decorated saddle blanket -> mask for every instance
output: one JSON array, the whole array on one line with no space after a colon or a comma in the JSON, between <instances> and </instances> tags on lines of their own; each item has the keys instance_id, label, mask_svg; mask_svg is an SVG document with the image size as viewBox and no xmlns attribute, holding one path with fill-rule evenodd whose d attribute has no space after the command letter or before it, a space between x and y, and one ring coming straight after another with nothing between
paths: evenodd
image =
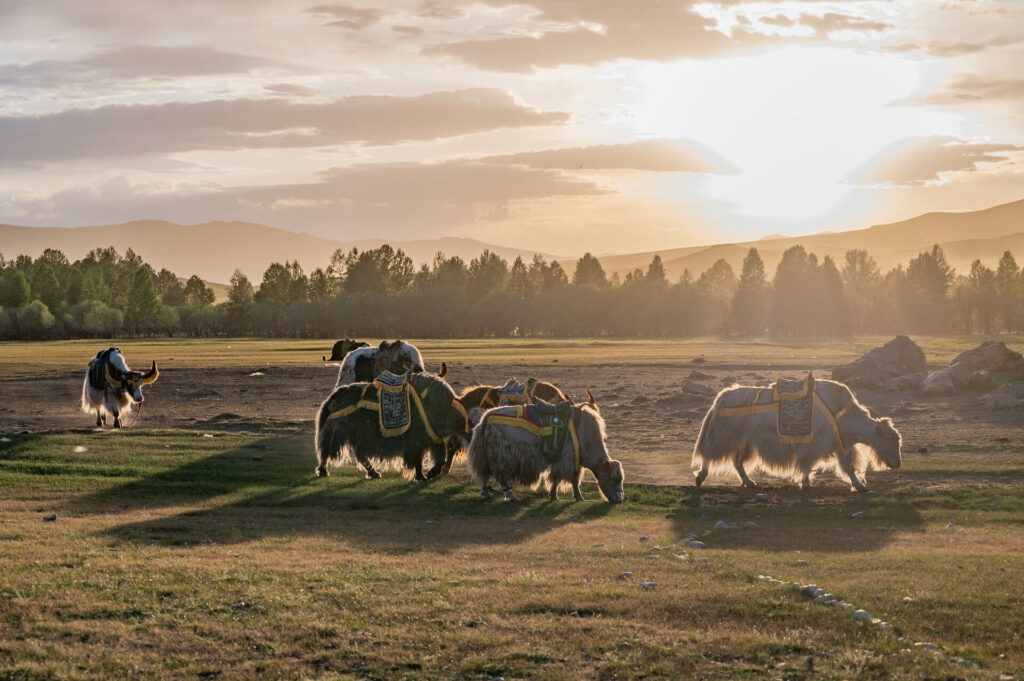
<instances>
[{"instance_id":1,"label":"decorated saddle blanket","mask_svg":"<svg viewBox=\"0 0 1024 681\"><path fill-rule=\"evenodd\" d=\"M112 347L101 351L93 358L88 362L88 380L90 387L96 390L103 390L106 386L106 364L111 353L115 352L119 352L118 348Z\"/></svg>"},{"instance_id":2,"label":"decorated saddle blanket","mask_svg":"<svg viewBox=\"0 0 1024 681\"><path fill-rule=\"evenodd\" d=\"M567 419L555 414L542 414L535 404L525 404L511 406L499 412L490 414L488 418L492 424L516 428L532 434L536 440L542 456L552 464L561 457L567 440L572 443L576 470L581 467L581 452L578 432L581 420L581 409L577 406L572 406L570 415Z\"/></svg>"},{"instance_id":3,"label":"decorated saddle blanket","mask_svg":"<svg viewBox=\"0 0 1024 681\"><path fill-rule=\"evenodd\" d=\"M385 371L378 376L372 384L377 392L377 407L380 431L383 437L394 437L402 435L409 429L411 422L410 395L410 386L405 376L401 376Z\"/></svg>"},{"instance_id":4,"label":"decorated saddle blanket","mask_svg":"<svg viewBox=\"0 0 1024 681\"><path fill-rule=\"evenodd\" d=\"M775 382L773 399L778 402L778 436L781 443L794 444L808 442L813 438L814 382L813 376L808 375L804 380L795 380L779 379Z\"/></svg>"},{"instance_id":5,"label":"decorated saddle blanket","mask_svg":"<svg viewBox=\"0 0 1024 681\"><path fill-rule=\"evenodd\" d=\"M510 378L506 384L498 389L498 402L499 406L503 406L520 404L524 404L530 401L527 392L526 386L514 378Z\"/></svg>"}]
</instances>

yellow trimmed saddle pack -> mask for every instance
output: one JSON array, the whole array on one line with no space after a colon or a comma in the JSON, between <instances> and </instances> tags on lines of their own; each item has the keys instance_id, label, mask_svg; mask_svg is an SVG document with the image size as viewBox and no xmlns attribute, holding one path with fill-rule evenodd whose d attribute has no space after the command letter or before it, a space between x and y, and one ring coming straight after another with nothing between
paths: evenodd
<instances>
[{"instance_id":1,"label":"yellow trimmed saddle pack","mask_svg":"<svg viewBox=\"0 0 1024 681\"><path fill-rule=\"evenodd\" d=\"M815 407L826 417L834 432L840 451L845 454L848 450L843 441L838 425L838 420L849 408L848 404L834 414L817 393L814 376L810 372L804 380L795 380L779 379L771 386L758 389L753 401L748 405L728 406L720 408L718 413L723 416L736 416L772 412L777 414L776 422L778 441L783 444L800 444L810 442L814 435L813 415Z\"/></svg>"},{"instance_id":2,"label":"yellow trimmed saddle pack","mask_svg":"<svg viewBox=\"0 0 1024 681\"><path fill-rule=\"evenodd\" d=\"M328 416L328 420L347 416L360 409L370 410L378 412L378 423L382 437L398 437L403 435L409 430L411 423L411 405L415 405L429 438L435 443L440 443L444 440L434 431L422 401L429 389L429 383L420 393L414 388L416 374L408 374L401 376L385 371L374 380L364 386L357 402L333 412ZM452 405L461 410L461 404L455 399Z\"/></svg>"},{"instance_id":3,"label":"yellow trimmed saddle pack","mask_svg":"<svg viewBox=\"0 0 1024 681\"><path fill-rule=\"evenodd\" d=\"M581 408L567 401L554 405L540 399L531 404L509 405L514 411L514 415L492 413L488 415L489 423L524 430L534 435L537 439L542 456L552 464L560 458L567 440L572 443L575 469L578 473L581 467L581 450L578 431L581 419Z\"/></svg>"}]
</instances>

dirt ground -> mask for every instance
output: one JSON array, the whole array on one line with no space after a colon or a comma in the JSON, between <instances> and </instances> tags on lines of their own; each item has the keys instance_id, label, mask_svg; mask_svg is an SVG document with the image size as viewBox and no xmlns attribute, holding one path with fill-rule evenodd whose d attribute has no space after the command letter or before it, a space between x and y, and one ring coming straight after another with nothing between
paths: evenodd
<instances>
[{"instance_id":1,"label":"dirt ground","mask_svg":"<svg viewBox=\"0 0 1024 681\"><path fill-rule=\"evenodd\" d=\"M450 360L448 379L457 391L472 384L500 384L513 375L523 381L530 376L553 382L578 400L589 387L596 396L608 425L610 452L624 464L628 481L656 484L686 484L692 481L689 458L703 417L712 400L683 392L680 387L688 378L718 389L737 382L750 385L766 382L782 375L797 376L808 369L797 363L779 364L775 357L743 363L683 362L644 365L620 363L567 364L537 363L468 364ZM134 427L267 432L307 432L312 438L314 411L334 386L338 364L311 362L307 364L259 365L190 369L164 365L157 383L145 388L146 402ZM891 393L860 389L856 395L875 415L891 416L904 437L904 471L868 473L868 485L880 490L911 481L928 486L943 484L942 473L912 478L913 461L948 456L961 484L966 472L973 482L998 482L1004 477L993 464L1018 455L1024 442L1024 413L1020 408L989 412L977 403L982 392L968 392L952 398L922 398L913 393ZM95 420L78 409L83 372L66 370L11 377L0 373L0 432L91 430ZM828 474L818 479L820 486L846 488L845 484ZM735 479L719 479L711 484L735 485ZM827 377L829 372L816 365L816 376ZM770 480L755 474L754 480Z\"/></svg>"}]
</instances>

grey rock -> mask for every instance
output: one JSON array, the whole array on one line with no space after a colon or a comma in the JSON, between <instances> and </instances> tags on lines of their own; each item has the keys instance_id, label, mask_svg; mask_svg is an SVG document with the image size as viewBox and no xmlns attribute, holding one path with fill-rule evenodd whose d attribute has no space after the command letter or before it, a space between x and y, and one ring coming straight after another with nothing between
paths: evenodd
<instances>
[{"instance_id":1,"label":"grey rock","mask_svg":"<svg viewBox=\"0 0 1024 681\"><path fill-rule=\"evenodd\" d=\"M853 618L858 621L870 621L875 618L868 612L862 609L854 610Z\"/></svg>"},{"instance_id":2,"label":"grey rock","mask_svg":"<svg viewBox=\"0 0 1024 681\"><path fill-rule=\"evenodd\" d=\"M634 575L630 572L622 572L618 577L619 580L628 580L632 579Z\"/></svg>"},{"instance_id":3,"label":"grey rock","mask_svg":"<svg viewBox=\"0 0 1024 681\"><path fill-rule=\"evenodd\" d=\"M681 389L685 392L699 395L712 397L717 395L718 391L715 389L709 386L689 380L683 382Z\"/></svg>"},{"instance_id":4,"label":"grey rock","mask_svg":"<svg viewBox=\"0 0 1024 681\"><path fill-rule=\"evenodd\" d=\"M867 511L859 511L851 514L850 518L857 519L865 519L868 515Z\"/></svg>"},{"instance_id":5,"label":"grey rock","mask_svg":"<svg viewBox=\"0 0 1024 681\"><path fill-rule=\"evenodd\" d=\"M834 368L832 372L832 378L855 387L867 387L876 386L889 379L906 375L923 374L927 373L927 364L925 356L920 347L909 338L901 335L882 346L875 348L851 363Z\"/></svg>"},{"instance_id":6,"label":"grey rock","mask_svg":"<svg viewBox=\"0 0 1024 681\"><path fill-rule=\"evenodd\" d=\"M641 582L641 586L645 589L650 590L654 590L656 587L656 583L652 582Z\"/></svg>"},{"instance_id":7,"label":"grey rock","mask_svg":"<svg viewBox=\"0 0 1024 681\"><path fill-rule=\"evenodd\" d=\"M695 540L688 543L688 547L692 550L701 550L706 548L704 542Z\"/></svg>"}]
</instances>

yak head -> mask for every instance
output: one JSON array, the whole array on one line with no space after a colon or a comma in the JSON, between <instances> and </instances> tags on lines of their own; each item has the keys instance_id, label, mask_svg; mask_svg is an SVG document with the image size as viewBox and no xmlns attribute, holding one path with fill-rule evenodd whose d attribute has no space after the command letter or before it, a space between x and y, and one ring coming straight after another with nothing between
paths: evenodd
<instances>
[{"instance_id":1,"label":"yak head","mask_svg":"<svg viewBox=\"0 0 1024 681\"><path fill-rule=\"evenodd\" d=\"M111 362L106 363L107 383L116 390L127 393L135 403L142 403L144 399L141 388L145 385L153 382L158 379L159 374L155 360L150 370L146 373L124 369L120 370Z\"/></svg>"},{"instance_id":2,"label":"yak head","mask_svg":"<svg viewBox=\"0 0 1024 681\"><path fill-rule=\"evenodd\" d=\"M390 366L384 366L381 370L386 370L399 374L409 371L416 373L420 373L424 371L423 361L417 347L400 339L392 342L382 341L378 347L378 351L389 361Z\"/></svg>"},{"instance_id":3,"label":"yak head","mask_svg":"<svg viewBox=\"0 0 1024 681\"><path fill-rule=\"evenodd\" d=\"M882 418L875 421L873 436L870 446L874 449L877 459L891 469L897 469L901 467L901 437L890 418Z\"/></svg>"},{"instance_id":4,"label":"yak head","mask_svg":"<svg viewBox=\"0 0 1024 681\"><path fill-rule=\"evenodd\" d=\"M592 470L598 483L601 494L609 503L621 503L624 498L624 476L622 467L619 461L611 459L606 459L595 466Z\"/></svg>"}]
</instances>

